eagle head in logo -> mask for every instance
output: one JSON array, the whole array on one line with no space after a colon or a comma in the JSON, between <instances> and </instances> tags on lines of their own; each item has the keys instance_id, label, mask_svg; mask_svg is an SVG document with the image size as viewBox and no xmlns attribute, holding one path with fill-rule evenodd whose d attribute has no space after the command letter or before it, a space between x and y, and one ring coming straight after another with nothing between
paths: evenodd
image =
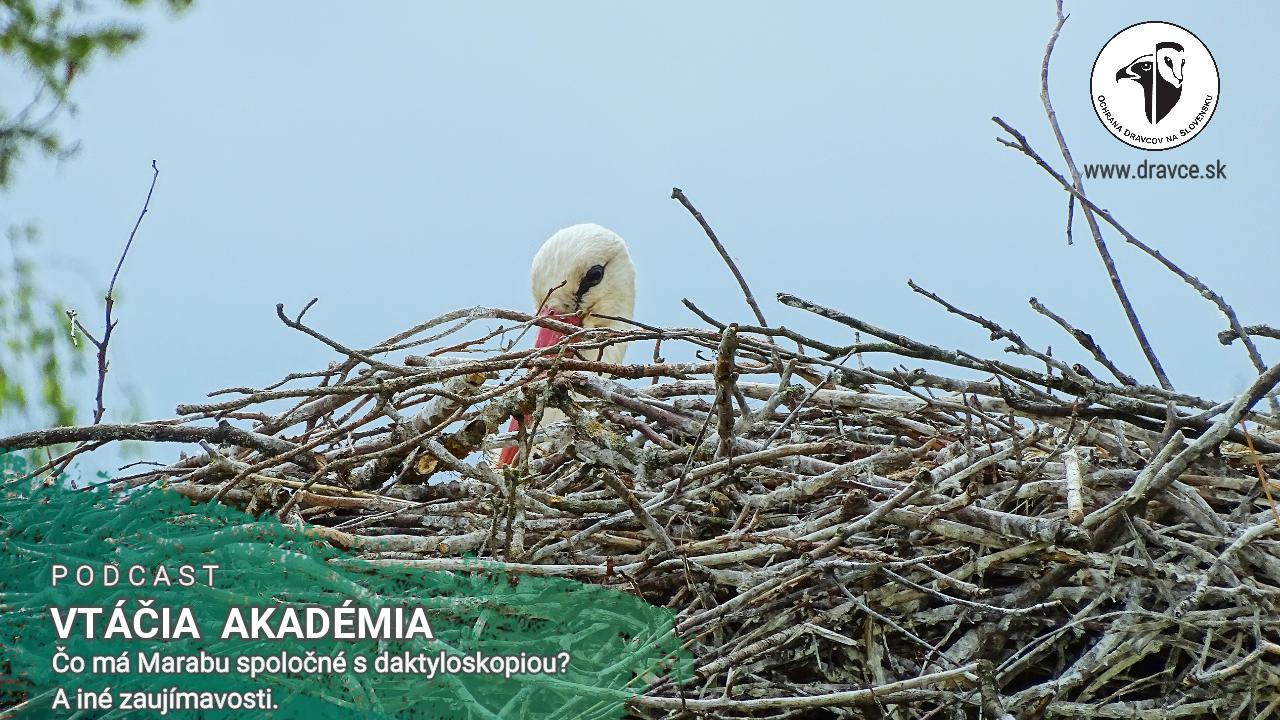
<instances>
[{"instance_id":1,"label":"eagle head in logo","mask_svg":"<svg viewBox=\"0 0 1280 720\"><path fill-rule=\"evenodd\" d=\"M1180 44L1173 42L1157 43L1155 53L1141 56L1119 70L1116 76L1116 81L1133 80L1143 88L1146 116L1152 124L1159 123L1176 105L1181 98L1185 64L1185 50Z\"/></svg>"}]
</instances>

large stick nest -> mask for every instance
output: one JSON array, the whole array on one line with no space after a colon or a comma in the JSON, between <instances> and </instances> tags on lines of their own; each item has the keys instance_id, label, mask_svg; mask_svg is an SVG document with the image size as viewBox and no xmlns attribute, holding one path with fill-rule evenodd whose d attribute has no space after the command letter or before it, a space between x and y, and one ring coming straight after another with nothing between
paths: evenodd
<instances>
[{"instance_id":1,"label":"large stick nest","mask_svg":"<svg viewBox=\"0 0 1280 720\"><path fill-rule=\"evenodd\" d=\"M91 437L199 441L206 452L114 483L121 489L159 481L198 501L214 499L309 526L331 542L379 563L459 570L464 555L493 559L512 572L564 576L615 587L676 611L677 631L696 658L696 682L682 687L657 683L631 705L638 716L661 717L691 709L722 717L1010 717L1261 717L1280 703L1275 662L1280 523L1260 474L1275 474L1280 418L1251 409L1280 379L1280 365L1263 372L1242 396L1222 404L1146 385L1105 382L1015 341L1010 349L1040 368L936 348L790 295L780 302L833 320L834 338L824 342L784 329L739 325L702 329L582 330L520 313L478 308L441 316L368 349L351 349L281 312L284 322L333 346L344 358L317 372L295 374L275 387L226 389L210 403L179 407L179 422L54 429L5 439L13 448ZM491 349L500 339L537 323L572 333L564 344L536 350ZM654 349L654 362L613 367L585 359L606 344ZM516 442L522 448L514 466L495 469L491 452ZM657 358L690 345L704 360L675 364ZM558 423L539 422L551 406L569 418ZM518 433L505 432L507 419L529 414Z\"/></svg>"}]
</instances>

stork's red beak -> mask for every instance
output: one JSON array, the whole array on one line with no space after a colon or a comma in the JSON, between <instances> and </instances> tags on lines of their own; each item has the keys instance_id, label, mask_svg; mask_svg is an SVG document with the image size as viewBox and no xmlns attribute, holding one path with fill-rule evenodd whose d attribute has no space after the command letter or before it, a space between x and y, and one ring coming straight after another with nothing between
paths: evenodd
<instances>
[{"instance_id":1,"label":"stork's red beak","mask_svg":"<svg viewBox=\"0 0 1280 720\"><path fill-rule=\"evenodd\" d=\"M553 346L565 338L565 334L547 327L539 327L534 344L535 349ZM562 314L549 309L545 309L538 314L581 328L583 321L582 314ZM515 459L518 453L519 447L515 445L504 448L501 452L498 463L499 467L510 465ZM513 432L517 431L521 423L528 424L530 418L527 414L523 419L512 418L507 431Z\"/></svg>"},{"instance_id":2,"label":"stork's red beak","mask_svg":"<svg viewBox=\"0 0 1280 720\"><path fill-rule=\"evenodd\" d=\"M539 327L534 346L536 348L540 348L552 346L564 338L565 334L546 327ZM549 309L545 309L538 314L581 328L583 320L581 314L562 314Z\"/></svg>"}]
</instances>

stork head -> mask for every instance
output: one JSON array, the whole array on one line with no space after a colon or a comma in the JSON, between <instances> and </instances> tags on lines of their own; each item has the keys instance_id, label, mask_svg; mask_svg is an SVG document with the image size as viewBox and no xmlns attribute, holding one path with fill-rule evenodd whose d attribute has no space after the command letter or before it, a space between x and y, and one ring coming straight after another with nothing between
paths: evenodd
<instances>
[{"instance_id":1,"label":"stork head","mask_svg":"<svg viewBox=\"0 0 1280 720\"><path fill-rule=\"evenodd\" d=\"M566 322L585 327L611 327L621 325L600 316L631 317L634 308L635 290L635 271L626 245L620 237L606 228L593 224L578 224L558 231L545 242L534 258L531 270L531 287L534 305L539 314L551 315ZM543 345L543 334L551 331L543 328L537 343ZM553 343L560 338L552 336L546 339Z\"/></svg>"},{"instance_id":2,"label":"stork head","mask_svg":"<svg viewBox=\"0 0 1280 720\"><path fill-rule=\"evenodd\" d=\"M612 231L595 224L579 224L559 230L545 242L534 258L531 270L531 287L534 305L539 315L548 315L564 322L582 327L624 327L622 323L601 316L629 318L633 315L635 292L635 273L626 244ZM595 359L610 363L621 363L625 353L625 344L619 343L602 348ZM549 347L563 339L564 335L550 328L540 327L534 347ZM510 465L517 457L518 447L512 445L502 450L497 461L498 466ZM510 429L515 431L523 420L512 418Z\"/></svg>"}]
</instances>

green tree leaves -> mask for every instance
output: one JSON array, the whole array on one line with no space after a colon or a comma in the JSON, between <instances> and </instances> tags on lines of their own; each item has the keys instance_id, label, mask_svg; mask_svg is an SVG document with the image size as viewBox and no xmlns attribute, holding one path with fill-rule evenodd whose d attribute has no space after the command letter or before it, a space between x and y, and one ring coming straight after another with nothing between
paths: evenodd
<instances>
[{"instance_id":1,"label":"green tree leaves","mask_svg":"<svg viewBox=\"0 0 1280 720\"><path fill-rule=\"evenodd\" d=\"M66 396L64 390L71 375L85 372L85 357L72 334L62 301L45 294L37 285L34 265L27 255L37 236L33 227L9 229L8 240L12 255L11 262L0 266L0 357L0 424L11 425L15 419L27 423L67 425L75 421L75 408ZM33 398L29 388L39 388Z\"/></svg>"},{"instance_id":2,"label":"green tree leaves","mask_svg":"<svg viewBox=\"0 0 1280 720\"><path fill-rule=\"evenodd\" d=\"M142 27L106 17L83 0L0 0L0 56L17 64L31 79L31 101L17 112L0 105L0 189L8 185L16 162L31 148L48 156L63 157L74 151L75 144L67 145L51 124L62 112L75 110L69 96L72 83L99 55L118 55L142 38ZM175 12L191 6L191 0L158 0ZM148 0L117 0L121 6L134 9L145 6Z\"/></svg>"}]
</instances>

